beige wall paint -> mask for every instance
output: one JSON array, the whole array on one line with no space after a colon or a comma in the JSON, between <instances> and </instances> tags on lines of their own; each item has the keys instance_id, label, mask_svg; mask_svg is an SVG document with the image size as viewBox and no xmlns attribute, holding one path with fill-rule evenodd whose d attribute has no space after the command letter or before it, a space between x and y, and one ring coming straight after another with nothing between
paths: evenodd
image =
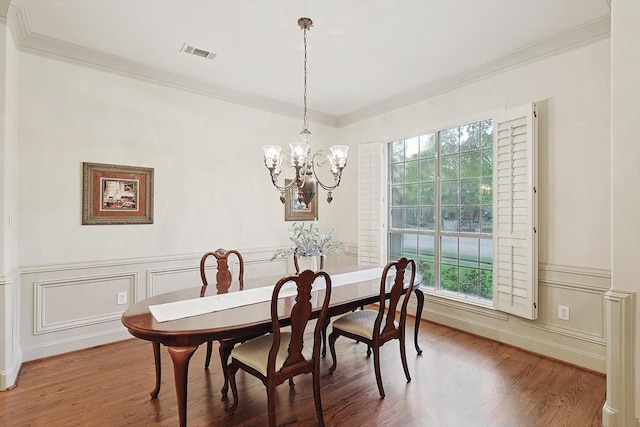
<instances>
[{"instance_id":1,"label":"beige wall paint","mask_svg":"<svg viewBox=\"0 0 640 427\"><path fill-rule=\"evenodd\" d=\"M610 194L610 155L608 145L610 138L610 120L608 100L610 95L609 39L591 45L511 70L407 107L340 129L340 138L355 145L378 141L387 141L422 134L442 126L457 124L462 120L475 117L496 108L514 107L529 102L537 102L539 109L539 242L541 263L605 269L610 269Z\"/></svg>"},{"instance_id":2,"label":"beige wall paint","mask_svg":"<svg viewBox=\"0 0 640 427\"><path fill-rule=\"evenodd\" d=\"M264 112L161 86L22 53L20 68L20 148L19 157L20 265L25 266L198 253L219 247L262 247L286 244L288 236L278 192L272 186L262 158L262 144L288 145L299 133L303 121ZM155 175L155 224L122 226L81 226L82 162L93 162L152 167ZM336 139L337 129L312 124L314 149L323 147ZM327 223L325 216L329 209L323 201L320 207L320 225Z\"/></svg>"}]
</instances>

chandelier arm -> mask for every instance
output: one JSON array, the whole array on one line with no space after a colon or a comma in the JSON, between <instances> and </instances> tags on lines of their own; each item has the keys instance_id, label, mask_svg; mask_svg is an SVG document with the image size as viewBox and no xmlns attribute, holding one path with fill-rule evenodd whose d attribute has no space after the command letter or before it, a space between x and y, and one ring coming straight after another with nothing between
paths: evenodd
<instances>
[{"instance_id":1,"label":"chandelier arm","mask_svg":"<svg viewBox=\"0 0 640 427\"><path fill-rule=\"evenodd\" d=\"M334 179L335 185L328 185L322 182L319 177L316 173L313 167L312 171L315 178L317 182L323 189L327 191L331 191L338 187L340 183L342 174L342 168L336 173L332 172ZM323 150L320 150L314 154L312 158L312 162L318 167L323 167L328 161L327 153Z\"/></svg>"},{"instance_id":2,"label":"chandelier arm","mask_svg":"<svg viewBox=\"0 0 640 427\"><path fill-rule=\"evenodd\" d=\"M291 182L290 183L283 186L278 185L276 177L275 180L272 176L272 182L274 186L277 190L281 192L285 192L289 190L295 185L297 184L297 180L291 180Z\"/></svg>"},{"instance_id":3,"label":"chandelier arm","mask_svg":"<svg viewBox=\"0 0 640 427\"><path fill-rule=\"evenodd\" d=\"M342 171L340 171L336 174L334 174L334 180L335 184L333 185L328 185L322 182L317 174L316 175L315 169L312 169L312 172L315 179L318 185L327 191L331 191L338 187L340 183L341 179Z\"/></svg>"},{"instance_id":4,"label":"chandelier arm","mask_svg":"<svg viewBox=\"0 0 640 427\"><path fill-rule=\"evenodd\" d=\"M288 165L295 169L295 176L290 183L284 186L278 185L278 179L281 173L281 172L275 174L273 168L268 168L269 170L273 185L280 191L286 191L292 188L296 183L299 187L304 185L309 166L297 166L287 161Z\"/></svg>"},{"instance_id":5,"label":"chandelier arm","mask_svg":"<svg viewBox=\"0 0 640 427\"><path fill-rule=\"evenodd\" d=\"M314 163L319 167L323 167L328 161L327 152L324 150L318 150L312 157L312 162L316 162ZM319 155L321 159L316 159Z\"/></svg>"}]
</instances>

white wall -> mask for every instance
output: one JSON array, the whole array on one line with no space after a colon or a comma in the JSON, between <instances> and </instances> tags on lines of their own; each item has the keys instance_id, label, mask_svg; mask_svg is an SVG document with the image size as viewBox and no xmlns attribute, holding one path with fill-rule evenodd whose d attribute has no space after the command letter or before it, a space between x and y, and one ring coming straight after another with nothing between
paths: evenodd
<instances>
[{"instance_id":1,"label":"white wall","mask_svg":"<svg viewBox=\"0 0 640 427\"><path fill-rule=\"evenodd\" d=\"M24 266L200 253L215 246L246 248L271 246L287 243L287 236L279 194L272 186L262 159L262 144L289 144L301 129L301 121L210 99L205 97L23 53L20 65L20 145L19 159L20 265ZM82 162L108 163L151 167L155 168L155 221L153 225L106 226L81 226ZM337 130L312 124L315 147L321 146L323 140L334 140ZM320 207L321 221L327 204L322 202Z\"/></svg>"},{"instance_id":2,"label":"white wall","mask_svg":"<svg viewBox=\"0 0 640 427\"><path fill-rule=\"evenodd\" d=\"M603 295L610 285L611 254L610 229L610 117L608 100L610 96L610 40L604 40L597 43L516 68L421 102L340 129L340 139L347 143L362 144L377 141L387 141L423 134L443 126L459 124L465 119L496 108L513 107L535 101L539 108L539 249L540 277L539 320L531 322L494 312L457 304L431 296L428 300L425 317L603 372L605 368L605 352ZM558 304L570 306L571 321L559 321L556 314ZM355 221L348 229L356 229Z\"/></svg>"}]
</instances>

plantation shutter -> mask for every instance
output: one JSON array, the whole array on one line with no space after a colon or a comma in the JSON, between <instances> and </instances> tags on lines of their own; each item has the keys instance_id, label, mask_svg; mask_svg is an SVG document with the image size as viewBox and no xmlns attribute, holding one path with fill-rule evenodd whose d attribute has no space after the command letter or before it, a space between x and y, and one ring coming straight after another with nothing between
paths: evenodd
<instances>
[{"instance_id":1,"label":"plantation shutter","mask_svg":"<svg viewBox=\"0 0 640 427\"><path fill-rule=\"evenodd\" d=\"M537 319L538 299L537 220L537 114L535 103L522 106L499 113L496 123L494 158L494 217L497 221L494 226L494 307L499 310L529 319Z\"/></svg>"},{"instance_id":2,"label":"plantation shutter","mask_svg":"<svg viewBox=\"0 0 640 427\"><path fill-rule=\"evenodd\" d=\"M387 187L386 144L380 143L358 145L358 264L378 266L386 264L386 255L387 249L386 240L386 224L387 218L386 209Z\"/></svg>"}]
</instances>

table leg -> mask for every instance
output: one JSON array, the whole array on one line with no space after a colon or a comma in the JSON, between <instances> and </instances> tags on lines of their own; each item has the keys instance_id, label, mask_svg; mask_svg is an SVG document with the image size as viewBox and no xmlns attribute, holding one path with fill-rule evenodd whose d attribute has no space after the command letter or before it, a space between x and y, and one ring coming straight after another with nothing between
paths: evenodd
<instances>
[{"instance_id":1,"label":"table leg","mask_svg":"<svg viewBox=\"0 0 640 427\"><path fill-rule=\"evenodd\" d=\"M327 341L326 343L327 335L327 329L330 323L330 318L331 317L327 316L324 321L322 330L321 334L322 338L322 349L321 354L323 358L326 357L326 347Z\"/></svg>"},{"instance_id":2,"label":"table leg","mask_svg":"<svg viewBox=\"0 0 640 427\"><path fill-rule=\"evenodd\" d=\"M172 359L174 367L174 372L176 392L178 404L179 422L180 427L186 427L187 423L187 393L188 367L190 359L195 352L198 346L189 346L187 347L168 347L168 351Z\"/></svg>"},{"instance_id":3,"label":"table leg","mask_svg":"<svg viewBox=\"0 0 640 427\"><path fill-rule=\"evenodd\" d=\"M419 287L414 288L414 292L417 298L417 307L415 320L414 335L414 342L417 353L420 355L422 354L422 350L418 343L418 339L419 329L424 303L424 295L422 291Z\"/></svg>"},{"instance_id":4,"label":"table leg","mask_svg":"<svg viewBox=\"0 0 640 427\"><path fill-rule=\"evenodd\" d=\"M160 343L156 342L152 343L154 356L156 377L156 382L155 387L150 394L153 399L157 398L159 394L161 383L161 360Z\"/></svg>"}]
</instances>

